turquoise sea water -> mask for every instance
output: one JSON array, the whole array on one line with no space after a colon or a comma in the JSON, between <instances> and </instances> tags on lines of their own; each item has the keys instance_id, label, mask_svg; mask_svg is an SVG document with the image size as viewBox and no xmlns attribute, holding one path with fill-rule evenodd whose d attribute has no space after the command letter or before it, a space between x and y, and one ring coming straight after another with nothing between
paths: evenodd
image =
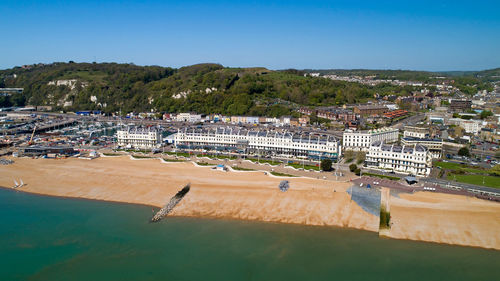
<instances>
[{"instance_id":1,"label":"turquoise sea water","mask_svg":"<svg viewBox=\"0 0 500 281\"><path fill-rule=\"evenodd\" d=\"M155 224L148 223L151 213L151 207L93 201L56 198L32 195L0 188L0 280L274 280L500 280L500 251L408 241L381 239L374 233L347 229L253 222L172 217Z\"/></svg>"}]
</instances>

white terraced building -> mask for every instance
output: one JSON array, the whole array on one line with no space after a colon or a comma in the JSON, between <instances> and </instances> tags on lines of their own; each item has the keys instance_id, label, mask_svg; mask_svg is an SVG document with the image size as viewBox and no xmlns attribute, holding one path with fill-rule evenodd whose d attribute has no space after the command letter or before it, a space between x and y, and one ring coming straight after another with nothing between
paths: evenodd
<instances>
[{"instance_id":1,"label":"white terraced building","mask_svg":"<svg viewBox=\"0 0 500 281\"><path fill-rule=\"evenodd\" d=\"M370 145L374 142L379 141L387 143L397 142L399 138L399 130L390 128L383 128L379 129L365 131L356 131L348 130L344 131L343 136L343 148L346 150L364 151L368 151Z\"/></svg>"},{"instance_id":2,"label":"white terraced building","mask_svg":"<svg viewBox=\"0 0 500 281\"><path fill-rule=\"evenodd\" d=\"M327 158L336 159L341 152L340 142L332 135L313 133L296 133L284 130L280 131L276 130L256 130L234 127L221 127L201 128L187 127L179 130L175 136L175 144L177 148L184 149L201 149L211 151L223 151L240 153L245 154L253 154L277 156L296 158L305 158L317 160Z\"/></svg>"},{"instance_id":3,"label":"white terraced building","mask_svg":"<svg viewBox=\"0 0 500 281\"><path fill-rule=\"evenodd\" d=\"M160 147L162 142L162 137L161 133L159 129L155 127L138 127L132 126L117 131L117 139L119 147L124 147L144 149L151 149Z\"/></svg>"},{"instance_id":4,"label":"white terraced building","mask_svg":"<svg viewBox=\"0 0 500 281\"><path fill-rule=\"evenodd\" d=\"M420 127L410 126L406 126L402 129L404 130L403 137L420 138L427 138L430 136L429 129L429 128Z\"/></svg>"},{"instance_id":5,"label":"white terraced building","mask_svg":"<svg viewBox=\"0 0 500 281\"><path fill-rule=\"evenodd\" d=\"M404 137L401 141L402 146L403 145L417 145L415 144L421 145L427 148L432 158L439 159L442 155L442 151L443 141L442 139L420 138Z\"/></svg>"},{"instance_id":6,"label":"white terraced building","mask_svg":"<svg viewBox=\"0 0 500 281\"><path fill-rule=\"evenodd\" d=\"M368 168L386 171L397 172L406 174L410 174L418 176L429 176L432 166L432 158L427 148L421 145L400 146L384 144L384 143L376 140L370 147L366 157L365 163Z\"/></svg>"}]
</instances>

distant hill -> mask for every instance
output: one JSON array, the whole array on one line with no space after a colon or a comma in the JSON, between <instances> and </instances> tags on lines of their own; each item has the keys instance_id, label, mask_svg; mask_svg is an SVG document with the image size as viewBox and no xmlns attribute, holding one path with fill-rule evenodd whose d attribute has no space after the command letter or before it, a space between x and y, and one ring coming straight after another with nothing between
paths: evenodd
<instances>
[{"instance_id":1,"label":"distant hill","mask_svg":"<svg viewBox=\"0 0 500 281\"><path fill-rule=\"evenodd\" d=\"M500 68L480 71L447 71L437 72L423 71L401 70L378 70L356 69L351 69L347 70L343 69L334 69L318 70L308 69L303 71L307 73L333 74L341 76L350 76L354 75L364 77L372 76L376 79L406 80L427 82L434 81L437 79L446 79L469 78L476 78L484 82L495 81L500 81Z\"/></svg>"},{"instance_id":2,"label":"distant hill","mask_svg":"<svg viewBox=\"0 0 500 281\"><path fill-rule=\"evenodd\" d=\"M0 71L0 87L23 87L26 91L21 95L14 95L10 97L0 97L0 106L23 105L51 105L57 110L73 111L98 109L108 113L117 112L128 112L159 111L176 112L195 111L201 113L217 113L237 115L277 116L287 114L295 114L293 110L302 105L340 105L367 101L377 94L384 95L388 94L405 95L416 89L412 87L400 87L388 84L381 84L373 87L355 83L336 81L324 78L304 77L305 72L293 69L278 71L274 71L263 68L228 68L218 64L207 63L177 68L154 66L139 66L131 64L103 63L71 63L40 64L9 69ZM411 78L417 75L426 76L435 74L424 72L396 71L383 71L379 77L404 77ZM367 73L372 74L377 71L355 70L342 70L342 73Z\"/></svg>"}]
</instances>

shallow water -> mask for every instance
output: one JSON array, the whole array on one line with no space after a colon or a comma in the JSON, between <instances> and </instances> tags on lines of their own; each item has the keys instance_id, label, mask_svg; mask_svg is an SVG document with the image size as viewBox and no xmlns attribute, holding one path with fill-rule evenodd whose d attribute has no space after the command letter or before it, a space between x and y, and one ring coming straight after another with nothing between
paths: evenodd
<instances>
[{"instance_id":1,"label":"shallow water","mask_svg":"<svg viewBox=\"0 0 500 281\"><path fill-rule=\"evenodd\" d=\"M147 223L152 214L151 207L84 200L66 199L32 195L0 188L0 280L497 280L500 273L500 251L399 240L379 239L376 233L347 229L227 220L170 217L159 223Z\"/></svg>"}]
</instances>

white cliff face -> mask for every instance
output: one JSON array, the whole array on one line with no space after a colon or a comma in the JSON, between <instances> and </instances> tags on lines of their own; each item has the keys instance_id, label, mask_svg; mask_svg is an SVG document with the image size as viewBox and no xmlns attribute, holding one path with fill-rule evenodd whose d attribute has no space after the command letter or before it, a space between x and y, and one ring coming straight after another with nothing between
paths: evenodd
<instances>
[{"instance_id":1,"label":"white cliff face","mask_svg":"<svg viewBox=\"0 0 500 281\"><path fill-rule=\"evenodd\" d=\"M68 86L72 91L76 86L76 85L79 80L75 79L68 79L64 80L56 80L48 82L47 86L48 85L63 86ZM80 84L81 82L82 87L86 87L88 86L88 82L82 82L81 80Z\"/></svg>"},{"instance_id":2,"label":"white cliff face","mask_svg":"<svg viewBox=\"0 0 500 281\"><path fill-rule=\"evenodd\" d=\"M207 94L217 90L217 88L213 87L211 88L207 88L205 89L205 93L207 93Z\"/></svg>"},{"instance_id":3,"label":"white cliff face","mask_svg":"<svg viewBox=\"0 0 500 281\"><path fill-rule=\"evenodd\" d=\"M188 94L189 95L191 92L191 90L187 90L187 91L180 92L177 94L172 95L173 98L175 99L186 98Z\"/></svg>"}]
</instances>

